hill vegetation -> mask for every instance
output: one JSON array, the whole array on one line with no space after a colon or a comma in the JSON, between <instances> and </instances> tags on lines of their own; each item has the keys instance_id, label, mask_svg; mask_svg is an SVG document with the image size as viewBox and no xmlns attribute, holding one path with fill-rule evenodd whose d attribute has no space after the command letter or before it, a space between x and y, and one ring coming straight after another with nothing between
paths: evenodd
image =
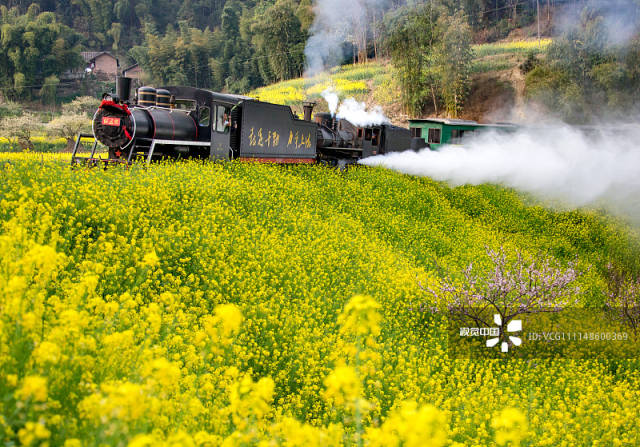
<instances>
[{"instance_id":1,"label":"hill vegetation","mask_svg":"<svg viewBox=\"0 0 640 447\"><path fill-rule=\"evenodd\" d=\"M135 61L140 63L149 75L149 81L158 84L183 84L241 93L262 85L301 76L305 65L304 45L314 30L313 24L316 16L310 0L144 0L20 1L6 0L0 3L0 23L2 27L3 43L0 53L0 87L7 96L19 99L30 98L33 89L23 89L24 85L38 86L55 84L55 80L46 78L80 66L79 50L109 51L119 57L122 66ZM343 62L362 62L390 54L389 40L398 20L413 13L413 3L400 0L373 2L361 0L362 14L352 36L345 36ZM464 20L473 32L485 39L503 37L510 30L533 21L533 8L531 4L506 0L467 0L461 4L450 0L428 3L433 11L442 11L447 16L462 7L466 13ZM56 61L37 68L31 62L45 55ZM321 0L323 6L338 9L335 4ZM48 24L50 31L44 29L42 24ZM49 47L56 41L55 49Z\"/></svg>"},{"instance_id":2,"label":"hill vegetation","mask_svg":"<svg viewBox=\"0 0 640 447\"><path fill-rule=\"evenodd\" d=\"M328 106L322 94L326 89L331 89L337 93L341 99L351 97L370 106L379 104L394 123L405 125L409 116L403 107L401 82L394 76L396 72L391 61L373 61L362 64L340 66L315 76L289 80L252 90L248 95L264 101L291 106L301 115L301 103L307 99L317 102L316 111L328 111ZM508 81L506 97L500 98L495 92L495 86L500 84L502 76L514 73L520 74L522 65L531 57L543 55L552 39L544 39L540 41L532 40L506 41L472 46L473 58L470 65L470 85L472 96L460 116L478 120L494 115L496 110L491 110L491 103L497 99L503 99L508 103L514 104L517 86ZM494 95L478 97L472 93L484 83L494 84ZM431 116L436 114L434 109L427 104L422 114ZM519 92L523 97L525 92Z\"/></svg>"},{"instance_id":3,"label":"hill vegetation","mask_svg":"<svg viewBox=\"0 0 640 447\"><path fill-rule=\"evenodd\" d=\"M367 96L369 102L378 101L392 111L394 121L426 115L481 118L491 109L505 109L531 102L554 114L555 118L575 123L593 122L606 116L620 118L634 114L640 83L638 72L640 10L632 0L621 0L614 5L606 3L576 3L563 8L565 2L543 5L540 19L542 32L555 37L553 45L512 44L513 40L526 41L536 32L533 2L490 1L382 2L361 1L344 27L354 32L340 36L328 52L340 56L331 63L359 65L345 68L343 75L308 73L301 79L306 67L328 49L311 45L326 33L327 10L336 15L336 5L327 0L312 3L308 0L248 1L232 0L137 2L127 0L90 2L8 2L0 7L3 40L0 49L0 91L3 98L21 101L38 98L42 104L57 104L56 89L67 70L80 67L79 50L103 48L117 54L123 65L137 60L148 75L147 81L156 85L180 84L238 93L248 93L290 104L317 97L332 75L338 91L344 95ZM508 36L507 43L472 44ZM87 74L77 86L99 82ZM158 7L177 12L173 17L155 12ZM509 119L504 113L490 118ZM276 83L277 87L261 88Z\"/></svg>"}]
</instances>

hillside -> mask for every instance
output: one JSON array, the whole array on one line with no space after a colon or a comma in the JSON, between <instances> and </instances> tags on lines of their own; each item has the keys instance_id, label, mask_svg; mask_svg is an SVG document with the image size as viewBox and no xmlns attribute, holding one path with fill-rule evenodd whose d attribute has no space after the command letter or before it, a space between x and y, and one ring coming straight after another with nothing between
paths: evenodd
<instances>
[{"instance_id":1,"label":"hillside","mask_svg":"<svg viewBox=\"0 0 640 447\"><path fill-rule=\"evenodd\" d=\"M350 445L363 440L370 447L413 438L417 445L492 445L508 440L525 445L558 445L570 438L572 445L591 445L597 441L618 439L618 445L637 445L640 439L637 361L591 360L468 360L451 358L442 326L421 311L433 301L417 284L437 287L446 271L456 275L471 262L480 270L491 268L484 248L503 249L511 257L518 248L528 255L545 252L561 265L577 260L580 305L601 305L606 288L605 265L609 259L638 271L640 238L613 221L590 212L558 212L527 204L515 192L494 186L448 188L444 183L359 166L344 172L316 166L289 167L238 163L167 163L129 170L73 171L55 155L3 154L0 164L0 248L0 308L2 424L5 441L32 434L55 445L107 444L128 445L221 445L257 444L259 440L296 445Z\"/></svg>"},{"instance_id":2,"label":"hillside","mask_svg":"<svg viewBox=\"0 0 640 447\"><path fill-rule=\"evenodd\" d=\"M399 87L394 80L393 67L389 62L371 62L363 64L348 65L333 68L329 74L323 74L308 78L300 78L277 83L251 91L247 94L264 101L293 106L297 113L302 113L301 103L306 100L317 101L317 111L328 111L327 103L322 97L322 92L331 86L343 98L352 97L367 104L367 106L380 105L393 123L406 126L408 117L402 110ZM518 117L518 111L523 107L524 87L524 77L519 68L526 58L528 53L538 54L543 52L552 40L544 38L540 43L536 40L507 40L490 44L475 45L472 72L472 88L470 97L461 118L483 121L504 121ZM432 110L424 116L435 116Z\"/></svg>"}]
</instances>

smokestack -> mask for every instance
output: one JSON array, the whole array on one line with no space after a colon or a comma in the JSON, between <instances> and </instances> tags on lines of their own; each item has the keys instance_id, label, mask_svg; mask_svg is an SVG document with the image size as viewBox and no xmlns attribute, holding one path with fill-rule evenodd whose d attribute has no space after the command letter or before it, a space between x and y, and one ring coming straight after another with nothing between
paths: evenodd
<instances>
[{"instance_id":1,"label":"smokestack","mask_svg":"<svg viewBox=\"0 0 640 447\"><path fill-rule=\"evenodd\" d=\"M128 102L130 99L130 94L132 78L126 77L116 77L116 96L123 102Z\"/></svg>"},{"instance_id":2,"label":"smokestack","mask_svg":"<svg viewBox=\"0 0 640 447\"><path fill-rule=\"evenodd\" d=\"M307 101L303 103L304 116L303 119L310 122L312 116L312 112L316 103Z\"/></svg>"}]
</instances>

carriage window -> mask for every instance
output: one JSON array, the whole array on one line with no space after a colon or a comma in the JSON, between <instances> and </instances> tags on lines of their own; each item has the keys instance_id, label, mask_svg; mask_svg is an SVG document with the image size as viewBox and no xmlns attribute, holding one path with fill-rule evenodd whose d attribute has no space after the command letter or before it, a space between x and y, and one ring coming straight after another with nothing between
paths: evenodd
<instances>
[{"instance_id":1,"label":"carriage window","mask_svg":"<svg viewBox=\"0 0 640 447\"><path fill-rule=\"evenodd\" d=\"M460 142L463 136L465 131L463 130L453 129L452 132L452 142Z\"/></svg>"},{"instance_id":2,"label":"carriage window","mask_svg":"<svg viewBox=\"0 0 640 447\"><path fill-rule=\"evenodd\" d=\"M438 129L430 128L428 132L428 143L440 144L441 140L441 129Z\"/></svg>"},{"instance_id":3,"label":"carriage window","mask_svg":"<svg viewBox=\"0 0 640 447\"><path fill-rule=\"evenodd\" d=\"M198 118L198 122L200 126L204 127L208 127L210 124L210 111L209 107L200 107L199 109Z\"/></svg>"},{"instance_id":4,"label":"carriage window","mask_svg":"<svg viewBox=\"0 0 640 447\"><path fill-rule=\"evenodd\" d=\"M359 128L357 133L357 137L360 139L362 138L363 134L363 129L361 128Z\"/></svg>"},{"instance_id":5,"label":"carriage window","mask_svg":"<svg viewBox=\"0 0 640 447\"><path fill-rule=\"evenodd\" d=\"M224 106L216 106L216 132L226 133L229 131L231 119L230 121L230 109Z\"/></svg>"},{"instance_id":6,"label":"carriage window","mask_svg":"<svg viewBox=\"0 0 640 447\"><path fill-rule=\"evenodd\" d=\"M422 136L422 128L411 128L412 137L419 138Z\"/></svg>"},{"instance_id":7,"label":"carriage window","mask_svg":"<svg viewBox=\"0 0 640 447\"><path fill-rule=\"evenodd\" d=\"M372 137L372 130L370 129L365 129L365 140L370 141Z\"/></svg>"}]
</instances>

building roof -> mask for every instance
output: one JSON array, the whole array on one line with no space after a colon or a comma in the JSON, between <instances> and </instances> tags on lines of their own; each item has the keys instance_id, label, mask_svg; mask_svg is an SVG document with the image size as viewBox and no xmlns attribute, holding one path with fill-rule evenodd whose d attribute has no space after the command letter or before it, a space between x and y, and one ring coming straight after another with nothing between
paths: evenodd
<instances>
[{"instance_id":1,"label":"building roof","mask_svg":"<svg viewBox=\"0 0 640 447\"><path fill-rule=\"evenodd\" d=\"M136 63L132 65L123 69L122 72L125 73L135 68L139 67L139 65L140 64Z\"/></svg>"},{"instance_id":2,"label":"building roof","mask_svg":"<svg viewBox=\"0 0 640 447\"><path fill-rule=\"evenodd\" d=\"M469 120L456 119L438 118L428 118L424 119L412 119L409 121L416 122L433 122L442 124L453 125L478 125L477 121Z\"/></svg>"},{"instance_id":3,"label":"building roof","mask_svg":"<svg viewBox=\"0 0 640 447\"><path fill-rule=\"evenodd\" d=\"M108 52L104 51L100 51L96 52L81 52L81 56L82 56L85 62L90 62L94 60L98 57L102 55L106 55L116 59L113 55Z\"/></svg>"},{"instance_id":4,"label":"building roof","mask_svg":"<svg viewBox=\"0 0 640 447\"><path fill-rule=\"evenodd\" d=\"M409 122L412 123L420 123L429 122L447 125L461 125L483 127L515 127L515 125L510 123L479 123L475 121L471 120L454 119L440 118L427 118L425 119L410 119Z\"/></svg>"}]
</instances>

